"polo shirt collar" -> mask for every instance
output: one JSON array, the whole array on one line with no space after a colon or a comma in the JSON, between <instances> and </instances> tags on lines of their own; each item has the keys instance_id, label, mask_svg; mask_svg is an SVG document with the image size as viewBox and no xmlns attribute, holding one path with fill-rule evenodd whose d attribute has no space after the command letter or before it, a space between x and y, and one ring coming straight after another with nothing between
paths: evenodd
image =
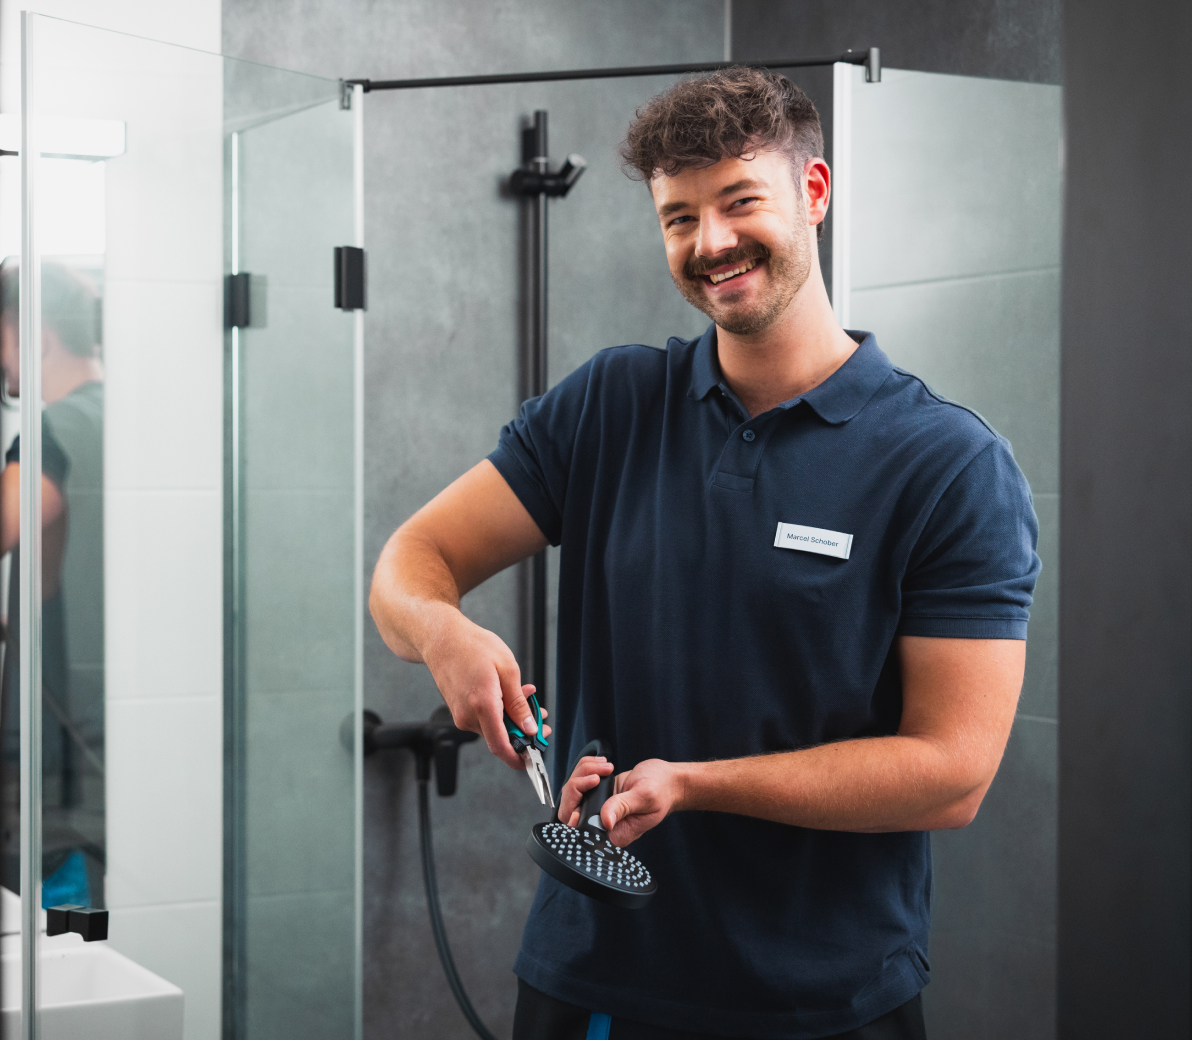
<instances>
[{"instance_id":1,"label":"polo shirt collar","mask_svg":"<svg viewBox=\"0 0 1192 1040\"><path fill-rule=\"evenodd\" d=\"M859 343L857 350L825 381L801 396L782 403L779 408L790 408L803 400L827 423L838 424L846 422L862 410L893 370L893 365L879 347L872 332L848 331L849 335ZM722 378L716 354L716 327L713 323L696 342L693 355L690 394L695 400L702 400L721 383Z\"/></svg>"}]
</instances>

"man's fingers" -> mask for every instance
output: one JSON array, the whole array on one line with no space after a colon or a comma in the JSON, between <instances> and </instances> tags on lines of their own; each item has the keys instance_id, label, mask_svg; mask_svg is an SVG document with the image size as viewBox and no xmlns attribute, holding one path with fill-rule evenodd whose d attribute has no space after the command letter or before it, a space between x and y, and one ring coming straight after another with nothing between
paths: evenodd
<instances>
[{"instance_id":1,"label":"man's fingers","mask_svg":"<svg viewBox=\"0 0 1192 1040\"><path fill-rule=\"evenodd\" d=\"M486 696L476 712L481 732L491 753L513 768L519 770L525 770L525 763L512 747L502 713L503 707L504 682L498 670L499 692L501 696L494 697L491 693Z\"/></svg>"},{"instance_id":2,"label":"man's fingers","mask_svg":"<svg viewBox=\"0 0 1192 1040\"><path fill-rule=\"evenodd\" d=\"M578 807L583 795L597 786L603 777L613 770L613 765L602 757L586 756L577 762L575 769L561 791L559 813L559 820L569 820L578 816Z\"/></svg>"},{"instance_id":3,"label":"man's fingers","mask_svg":"<svg viewBox=\"0 0 1192 1040\"><path fill-rule=\"evenodd\" d=\"M607 830L611 832L617 823L635 814L648 814L658 810L653 798L638 788L633 788L614 795L607 800L601 810L601 818Z\"/></svg>"},{"instance_id":4,"label":"man's fingers","mask_svg":"<svg viewBox=\"0 0 1192 1040\"><path fill-rule=\"evenodd\" d=\"M529 684L519 685L517 681L521 676L501 674L503 709L520 729L528 736L536 735L538 729L537 722L526 697L535 692L535 687Z\"/></svg>"}]
</instances>

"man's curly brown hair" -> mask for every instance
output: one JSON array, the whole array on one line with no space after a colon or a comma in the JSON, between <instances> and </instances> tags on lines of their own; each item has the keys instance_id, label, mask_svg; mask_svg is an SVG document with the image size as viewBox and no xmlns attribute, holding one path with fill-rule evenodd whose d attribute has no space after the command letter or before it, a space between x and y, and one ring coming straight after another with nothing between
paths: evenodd
<instances>
[{"instance_id":1,"label":"man's curly brown hair","mask_svg":"<svg viewBox=\"0 0 1192 1040\"><path fill-rule=\"evenodd\" d=\"M764 149L785 152L798 175L809 158L823 155L823 138L819 115L809 96L784 76L769 71L737 66L680 82L639 109L619 152L626 175L649 183L657 174L673 176L684 170L709 166L725 158L738 158Z\"/></svg>"}]
</instances>

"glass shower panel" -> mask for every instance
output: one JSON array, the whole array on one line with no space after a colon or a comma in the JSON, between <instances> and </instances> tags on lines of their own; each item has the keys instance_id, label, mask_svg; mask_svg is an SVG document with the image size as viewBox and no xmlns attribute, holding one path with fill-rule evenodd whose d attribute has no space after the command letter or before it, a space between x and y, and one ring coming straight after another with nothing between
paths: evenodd
<instances>
[{"instance_id":1,"label":"glass shower panel","mask_svg":"<svg viewBox=\"0 0 1192 1040\"><path fill-rule=\"evenodd\" d=\"M1030 484L1040 525L1039 554L1044 564L1032 605L1024 688L1006 755L976 821L966 830L934 834L935 882L932 945L933 984L923 994L930 1032L962 1035L974 1019L985 1023L988 1035L1051 1038L1054 1034L1055 889L1058 588L1059 318L1062 132L1061 87L884 69L881 84L865 84L862 71L838 65L835 96L836 260L847 259L846 297L833 300L849 328L871 330L894 363L921 377L937 392L979 412L1009 441Z\"/></svg>"},{"instance_id":2,"label":"glass shower panel","mask_svg":"<svg viewBox=\"0 0 1192 1040\"><path fill-rule=\"evenodd\" d=\"M136 978L155 997L134 1010L146 1035L167 1038L350 1036L358 1022L357 785L353 742L338 733L356 698L355 320L332 307L332 247L353 242L353 122L339 106L339 83L29 14L24 72L34 145L23 159L33 198L32 254L40 280L40 363L39 417L8 457L41 460L40 583L10 593L4 731L7 768L14 668L39 694L43 734L39 754L25 757L41 782L41 842L21 845L46 907L66 904L107 911L108 941L87 943L77 934L40 936L41 956L24 958L40 972L40 1020L47 1029L85 1011L85 1035L103 1036L103 1015L121 1003L104 986L79 995L56 975L65 963L95 962L91 977ZM228 313L228 274L251 266L251 315ZM40 636L40 678L14 653L20 628ZM15 257L0 274L7 313ZM5 789L6 830L20 823Z\"/></svg>"},{"instance_id":3,"label":"glass shower panel","mask_svg":"<svg viewBox=\"0 0 1192 1040\"><path fill-rule=\"evenodd\" d=\"M341 107L339 82L293 76L257 66L228 62L225 77L229 233L225 256L230 274L248 282L246 326L228 331L229 471L234 622L228 634L234 664L235 766L229 773L228 835L240 863L232 905L243 983L234 996L235 1037L295 1039L354 1035L359 1005L355 948L357 928L356 778L352 746L339 743L340 726L356 709L356 641L361 599L356 554L355 397L355 319L334 307L334 247L354 244L353 113Z\"/></svg>"}]
</instances>

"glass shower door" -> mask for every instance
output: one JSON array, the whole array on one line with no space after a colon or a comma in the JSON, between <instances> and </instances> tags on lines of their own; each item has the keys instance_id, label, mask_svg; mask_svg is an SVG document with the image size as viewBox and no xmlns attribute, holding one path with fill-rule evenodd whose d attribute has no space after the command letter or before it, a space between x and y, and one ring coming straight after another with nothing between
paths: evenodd
<instances>
[{"instance_id":1,"label":"glass shower door","mask_svg":"<svg viewBox=\"0 0 1192 1040\"><path fill-rule=\"evenodd\" d=\"M356 244L354 112L343 104L339 83L228 60L225 78L229 293L227 347L227 472L230 613L225 634L231 692L224 837L234 849L225 930L236 936L226 1035L256 1040L359 1035L358 952L359 828L354 728L340 741L341 722L360 716L358 642L362 596L359 553L358 434L359 317L335 308L334 249Z\"/></svg>"},{"instance_id":2,"label":"glass shower door","mask_svg":"<svg viewBox=\"0 0 1192 1040\"><path fill-rule=\"evenodd\" d=\"M1062 118L1060 86L884 69L880 84L865 84L862 70L837 64L834 90L833 301L838 318L848 328L872 331L890 358L947 397L977 411L1009 440L1032 489L1043 566L1031 611L1025 681L1006 755L976 819L967 829L933 834L934 880L931 948L932 984L923 993L929 1033L971 1036L973 1022L982 1022L983 1035L1051 1040L1055 1026L1058 570L1059 556L1059 371Z\"/></svg>"},{"instance_id":3,"label":"glass shower door","mask_svg":"<svg viewBox=\"0 0 1192 1040\"><path fill-rule=\"evenodd\" d=\"M359 531L359 365L362 319L334 306L333 248L357 244L357 124L333 82L31 14L24 16L25 131L21 157L25 228L21 252L4 266L4 324L19 313L19 366L5 354L6 381L21 392L3 414L22 434L8 459L21 470L21 520L8 602L3 733L5 777L4 946L4 1035L152 1036L163 1039L359 1036L359 735L339 733L344 717L359 717L361 607Z\"/></svg>"}]
</instances>

